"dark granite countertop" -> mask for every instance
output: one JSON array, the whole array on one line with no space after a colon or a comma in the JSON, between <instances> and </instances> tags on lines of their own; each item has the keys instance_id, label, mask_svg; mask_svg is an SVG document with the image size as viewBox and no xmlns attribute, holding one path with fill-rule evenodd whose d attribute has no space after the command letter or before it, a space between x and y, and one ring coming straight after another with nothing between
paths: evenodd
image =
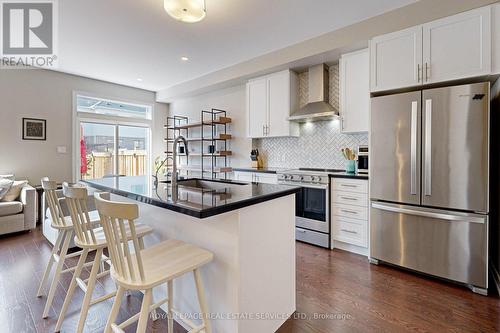
<instances>
[{"instance_id":1,"label":"dark granite countertop","mask_svg":"<svg viewBox=\"0 0 500 333\"><path fill-rule=\"evenodd\" d=\"M246 172L268 173L275 174L278 172L286 170L290 169L288 168L266 167L258 168L246 167L248 168L242 167L233 167L233 171Z\"/></svg>"},{"instance_id":2,"label":"dark granite countertop","mask_svg":"<svg viewBox=\"0 0 500 333\"><path fill-rule=\"evenodd\" d=\"M250 168L241 168L235 167L237 168L233 168L233 171L246 172L256 172L276 174L278 172L292 169L294 168L284 168L272 167L254 168L248 167ZM343 172L332 172L328 175L333 178L343 178L364 179L368 180L368 174L359 174L355 173L355 174ZM327 170L329 169L324 169Z\"/></svg>"},{"instance_id":3,"label":"dark granite countertop","mask_svg":"<svg viewBox=\"0 0 500 333\"><path fill-rule=\"evenodd\" d=\"M193 179L179 180L175 196L170 182L160 182L154 190L152 179L146 176L140 176L122 177L116 176L114 177L82 181L91 187L129 198L141 202L153 205L198 218L205 218L285 196L298 192L300 187L295 186L254 183L249 183L227 180L209 180Z\"/></svg>"}]
</instances>

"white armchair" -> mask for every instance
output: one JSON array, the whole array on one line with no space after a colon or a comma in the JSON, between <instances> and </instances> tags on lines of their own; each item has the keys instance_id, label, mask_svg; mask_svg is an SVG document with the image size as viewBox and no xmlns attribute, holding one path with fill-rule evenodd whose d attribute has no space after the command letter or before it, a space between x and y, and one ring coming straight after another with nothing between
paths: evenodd
<instances>
[{"instance_id":1,"label":"white armchair","mask_svg":"<svg viewBox=\"0 0 500 333\"><path fill-rule=\"evenodd\" d=\"M0 234L5 234L33 229L36 227L37 205L37 194L35 188L27 184L22 189L19 197L17 200L9 202L4 202L0 201Z\"/></svg>"}]
</instances>

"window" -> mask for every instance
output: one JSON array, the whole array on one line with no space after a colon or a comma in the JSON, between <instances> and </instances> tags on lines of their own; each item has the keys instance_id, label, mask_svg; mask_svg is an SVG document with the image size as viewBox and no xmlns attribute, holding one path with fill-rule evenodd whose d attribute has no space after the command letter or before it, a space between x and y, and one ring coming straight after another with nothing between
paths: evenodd
<instances>
[{"instance_id":1,"label":"window","mask_svg":"<svg viewBox=\"0 0 500 333\"><path fill-rule=\"evenodd\" d=\"M152 107L133 103L124 103L98 98L81 95L75 95L75 144L75 179L95 179L113 175L138 176L150 174L151 156L151 129Z\"/></svg>"},{"instance_id":2,"label":"window","mask_svg":"<svg viewBox=\"0 0 500 333\"><path fill-rule=\"evenodd\" d=\"M114 125L94 123L86 123L82 122L80 125L80 169L81 179L90 179L101 178L107 175L115 174L115 156L116 146L115 127Z\"/></svg>"},{"instance_id":3,"label":"window","mask_svg":"<svg viewBox=\"0 0 500 333\"><path fill-rule=\"evenodd\" d=\"M128 118L151 119L151 107L147 106L133 104L108 100L99 98L83 96L78 94L76 103L77 105L77 112L82 112L112 116L124 117Z\"/></svg>"},{"instance_id":4,"label":"window","mask_svg":"<svg viewBox=\"0 0 500 333\"><path fill-rule=\"evenodd\" d=\"M118 126L118 134L119 132L118 141L118 173L121 175L131 176L142 175L146 175L147 171L146 166L147 166L148 148L148 129L139 127L127 126Z\"/></svg>"}]
</instances>

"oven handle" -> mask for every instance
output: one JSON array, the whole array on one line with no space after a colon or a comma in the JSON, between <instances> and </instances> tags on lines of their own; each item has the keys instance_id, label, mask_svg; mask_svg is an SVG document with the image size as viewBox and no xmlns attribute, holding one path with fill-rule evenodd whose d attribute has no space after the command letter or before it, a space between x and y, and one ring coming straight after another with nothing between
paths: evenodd
<instances>
[{"instance_id":1,"label":"oven handle","mask_svg":"<svg viewBox=\"0 0 500 333\"><path fill-rule=\"evenodd\" d=\"M284 185L299 186L307 188L322 189L328 190L329 186L328 184L322 184L324 185L318 184L309 184L299 183L283 182L279 182L280 185Z\"/></svg>"}]
</instances>

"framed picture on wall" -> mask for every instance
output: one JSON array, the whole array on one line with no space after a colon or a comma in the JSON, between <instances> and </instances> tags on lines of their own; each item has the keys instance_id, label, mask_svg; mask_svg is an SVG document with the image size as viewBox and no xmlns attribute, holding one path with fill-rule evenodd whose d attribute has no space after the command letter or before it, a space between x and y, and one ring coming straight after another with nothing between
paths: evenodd
<instances>
[{"instance_id":1,"label":"framed picture on wall","mask_svg":"<svg viewBox=\"0 0 500 333\"><path fill-rule=\"evenodd\" d=\"M22 140L39 140L46 141L46 120L42 119L28 118L22 118L23 126Z\"/></svg>"}]
</instances>

